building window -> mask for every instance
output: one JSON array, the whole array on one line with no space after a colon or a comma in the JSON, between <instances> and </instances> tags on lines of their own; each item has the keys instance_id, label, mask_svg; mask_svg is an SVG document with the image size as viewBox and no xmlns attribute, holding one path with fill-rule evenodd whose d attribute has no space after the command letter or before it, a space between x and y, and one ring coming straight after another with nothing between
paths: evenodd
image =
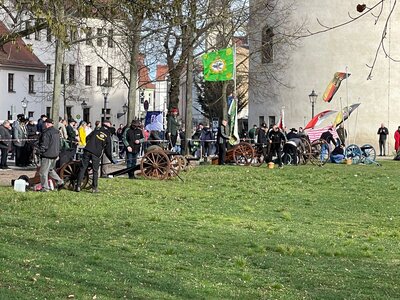
<instances>
[{"instance_id":1,"label":"building window","mask_svg":"<svg viewBox=\"0 0 400 300\"><path fill-rule=\"evenodd\" d=\"M50 116L51 114L51 107L46 107L46 116Z\"/></svg>"},{"instance_id":2,"label":"building window","mask_svg":"<svg viewBox=\"0 0 400 300\"><path fill-rule=\"evenodd\" d=\"M102 67L97 67L97 86L101 86L102 84Z\"/></svg>"},{"instance_id":3,"label":"building window","mask_svg":"<svg viewBox=\"0 0 400 300\"><path fill-rule=\"evenodd\" d=\"M62 64L61 75L61 84L64 84L65 82L65 66L66 65Z\"/></svg>"},{"instance_id":4,"label":"building window","mask_svg":"<svg viewBox=\"0 0 400 300\"><path fill-rule=\"evenodd\" d=\"M70 40L73 41L77 40L78 34L77 27L75 26L71 26L70 29Z\"/></svg>"},{"instance_id":5,"label":"building window","mask_svg":"<svg viewBox=\"0 0 400 300\"><path fill-rule=\"evenodd\" d=\"M276 120L275 116L269 116L269 126L274 125L276 124Z\"/></svg>"},{"instance_id":6,"label":"building window","mask_svg":"<svg viewBox=\"0 0 400 300\"><path fill-rule=\"evenodd\" d=\"M91 40L92 34L92 28L88 27L86 33L86 45L92 45L92 38Z\"/></svg>"},{"instance_id":7,"label":"building window","mask_svg":"<svg viewBox=\"0 0 400 300\"><path fill-rule=\"evenodd\" d=\"M103 29L99 28L97 30L97 37L98 35L97 42L97 46L102 47L102 46L103 42L102 44L103 39L101 38L102 34L102 30Z\"/></svg>"},{"instance_id":8,"label":"building window","mask_svg":"<svg viewBox=\"0 0 400 300\"><path fill-rule=\"evenodd\" d=\"M51 29L49 28L47 28L46 36L46 40L49 42L53 41L52 40L52 36Z\"/></svg>"},{"instance_id":9,"label":"building window","mask_svg":"<svg viewBox=\"0 0 400 300\"><path fill-rule=\"evenodd\" d=\"M261 126L265 121L264 116L259 116L259 126Z\"/></svg>"},{"instance_id":10,"label":"building window","mask_svg":"<svg viewBox=\"0 0 400 300\"><path fill-rule=\"evenodd\" d=\"M72 106L67 106L66 108L66 112L68 119L72 119Z\"/></svg>"},{"instance_id":11,"label":"building window","mask_svg":"<svg viewBox=\"0 0 400 300\"><path fill-rule=\"evenodd\" d=\"M25 28L26 30L30 29L31 25L30 27L30 21L25 21ZM30 39L30 35L26 35L25 37L26 39Z\"/></svg>"},{"instance_id":12,"label":"building window","mask_svg":"<svg viewBox=\"0 0 400 300\"><path fill-rule=\"evenodd\" d=\"M90 87L91 83L91 66L85 66L85 85L89 85Z\"/></svg>"},{"instance_id":13,"label":"building window","mask_svg":"<svg viewBox=\"0 0 400 300\"><path fill-rule=\"evenodd\" d=\"M15 92L14 89L14 75L13 73L9 73L8 76L8 92Z\"/></svg>"},{"instance_id":14,"label":"building window","mask_svg":"<svg viewBox=\"0 0 400 300\"><path fill-rule=\"evenodd\" d=\"M51 66L49 63L46 67L46 83L49 84L51 83Z\"/></svg>"},{"instance_id":15,"label":"building window","mask_svg":"<svg viewBox=\"0 0 400 300\"><path fill-rule=\"evenodd\" d=\"M273 61L273 38L274 34L273 33L273 29L270 27L265 27L262 33L262 52L261 50L262 58L262 63L272 63Z\"/></svg>"},{"instance_id":16,"label":"building window","mask_svg":"<svg viewBox=\"0 0 400 300\"><path fill-rule=\"evenodd\" d=\"M75 65L71 64L69 66L69 84L75 84Z\"/></svg>"},{"instance_id":17,"label":"building window","mask_svg":"<svg viewBox=\"0 0 400 300\"><path fill-rule=\"evenodd\" d=\"M107 79L108 77L108 82L109 86L112 86L113 84L113 69L114 68L110 67L108 69L108 75Z\"/></svg>"},{"instance_id":18,"label":"building window","mask_svg":"<svg viewBox=\"0 0 400 300\"><path fill-rule=\"evenodd\" d=\"M34 94L35 93L34 88L34 75L29 75L28 90L28 91L30 94Z\"/></svg>"},{"instance_id":19,"label":"building window","mask_svg":"<svg viewBox=\"0 0 400 300\"><path fill-rule=\"evenodd\" d=\"M30 118L34 116L34 111L28 111L28 118Z\"/></svg>"},{"instance_id":20,"label":"building window","mask_svg":"<svg viewBox=\"0 0 400 300\"><path fill-rule=\"evenodd\" d=\"M113 31L114 30L110 29L108 31L107 43L109 48L113 48Z\"/></svg>"}]
</instances>

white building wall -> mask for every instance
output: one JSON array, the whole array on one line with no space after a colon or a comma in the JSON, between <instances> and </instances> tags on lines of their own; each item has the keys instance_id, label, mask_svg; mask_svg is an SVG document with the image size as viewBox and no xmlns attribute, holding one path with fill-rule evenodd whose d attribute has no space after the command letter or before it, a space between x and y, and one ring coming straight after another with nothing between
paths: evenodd
<instances>
[{"instance_id":1,"label":"white building wall","mask_svg":"<svg viewBox=\"0 0 400 300\"><path fill-rule=\"evenodd\" d=\"M44 74L37 70L21 69L1 67L0 70L0 95L1 101L0 120L4 120L7 119L10 112L11 119L15 120L17 114L25 113L21 103L25 97L28 102L28 105L26 109L26 116L30 112L34 112L33 116L36 120L40 117L42 110L42 103L40 95L42 94L43 88L43 82ZM8 74L14 74L14 92L8 92ZM30 94L28 89L29 75L34 75L34 93Z\"/></svg>"},{"instance_id":2,"label":"white building wall","mask_svg":"<svg viewBox=\"0 0 400 300\"><path fill-rule=\"evenodd\" d=\"M124 122L123 117L117 118L117 114L122 112L122 107L127 101L128 89L122 77L117 70L129 75L129 65L126 60L119 47L114 43L114 47L110 48L107 43L107 37L102 38L102 46L97 46L97 39L92 39L92 45L87 45L85 41L72 46L65 53L64 59L65 71L65 82L60 102L60 116L64 116L64 102L66 99L66 107L71 106L72 117L78 119L82 116L83 112L81 104L84 99L90 110L90 121L93 122L101 119L101 114L104 107L104 97L102 93L101 88L97 83L97 68L102 67L102 77L101 84L108 76L108 69L111 65L114 69L113 72L112 87L107 98L107 108L111 110L111 120L114 124ZM23 39L28 44L32 44L34 52L45 65L51 65L51 83L45 83L45 91L42 96L43 100L42 111L45 111L45 107L51 106L54 73L55 51L54 37L52 37L52 42L48 42L46 38L46 30L40 31L40 40L35 40L34 35L29 39ZM96 35L98 27L106 31L112 27L99 20L90 18L87 22L87 26L92 28L92 36ZM75 84L69 84L69 65L75 65ZM85 85L85 66L91 66L91 85ZM78 30L78 38L85 38L84 30ZM137 92L136 99L139 99L139 92ZM139 112L139 106L136 111Z\"/></svg>"},{"instance_id":3,"label":"white building wall","mask_svg":"<svg viewBox=\"0 0 400 300\"><path fill-rule=\"evenodd\" d=\"M274 52L274 64L262 64L260 53L255 53L261 42L261 30L267 19L262 11L253 16L250 26L250 49L252 56L250 63L250 91L249 124L258 124L259 116L264 116L267 122L269 116L275 116L278 121L281 107L285 106L285 120L288 127L304 126L311 117L311 106L308 96L313 89L319 94L315 108L316 113L328 109L340 110L341 106L361 102L361 106L355 111L346 125L350 136L349 142L359 144L370 143L377 147L377 130L382 121L390 130L390 150L393 146L393 134L400 122L400 102L397 98L400 93L400 63L390 62L381 51L378 57L372 80L366 80L370 70L365 64L371 64L380 40L385 20L389 8L385 5L382 17L375 26L375 18L370 14L350 25L299 40L295 49L275 47ZM306 21L307 28L312 31L323 29L317 22L317 17L324 25L334 25L349 20L348 12L354 17L360 15L355 9L359 1L347 0L321 1L317 0L298 0L294 5L291 20L292 24ZM340 88L330 103L322 102L322 96L334 73L340 71L344 72L347 68L351 75L347 82L343 81ZM394 14L389 35L384 43L394 57L400 58L400 21L398 14ZM275 81L255 80L264 74L262 70L284 61L287 62L284 70L274 72L289 87L285 87ZM251 4L255 7L257 0ZM263 86L258 83L264 81Z\"/></svg>"}]
</instances>

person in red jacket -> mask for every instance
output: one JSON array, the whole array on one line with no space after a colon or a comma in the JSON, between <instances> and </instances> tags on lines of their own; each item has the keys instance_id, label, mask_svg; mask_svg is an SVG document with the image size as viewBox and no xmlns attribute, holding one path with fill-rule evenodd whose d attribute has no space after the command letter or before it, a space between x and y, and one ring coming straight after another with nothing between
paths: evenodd
<instances>
[{"instance_id":1,"label":"person in red jacket","mask_svg":"<svg viewBox=\"0 0 400 300\"><path fill-rule=\"evenodd\" d=\"M400 148L400 126L398 126L398 131L397 129L394 135L395 143L395 147L394 145L396 153L397 153Z\"/></svg>"}]
</instances>

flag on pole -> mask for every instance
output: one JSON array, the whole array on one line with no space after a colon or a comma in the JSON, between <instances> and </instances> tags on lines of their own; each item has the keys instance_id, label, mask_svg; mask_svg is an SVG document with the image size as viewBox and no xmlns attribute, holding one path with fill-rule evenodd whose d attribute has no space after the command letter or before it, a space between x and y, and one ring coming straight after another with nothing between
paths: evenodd
<instances>
[{"instance_id":1,"label":"flag on pole","mask_svg":"<svg viewBox=\"0 0 400 300\"><path fill-rule=\"evenodd\" d=\"M329 130L330 128L334 139L337 140L335 139L339 138L338 134L335 128L332 128L332 126L326 126L326 127L315 129L311 129L307 130L307 136L309 137L310 141L311 142L312 142L319 139L323 133Z\"/></svg>"},{"instance_id":2,"label":"flag on pole","mask_svg":"<svg viewBox=\"0 0 400 300\"><path fill-rule=\"evenodd\" d=\"M348 73L340 72L336 72L334 75L334 77L328 85L328 86L323 95L323 100L326 102L330 102L335 94L339 88L342 81L342 80L347 78L352 74Z\"/></svg>"},{"instance_id":3,"label":"flag on pole","mask_svg":"<svg viewBox=\"0 0 400 300\"><path fill-rule=\"evenodd\" d=\"M278 127L283 130L285 126L284 119L284 109L282 106L281 111L280 118L278 123Z\"/></svg>"},{"instance_id":4,"label":"flag on pole","mask_svg":"<svg viewBox=\"0 0 400 300\"><path fill-rule=\"evenodd\" d=\"M232 100L228 110L229 119L229 123L230 135L229 142L231 145L235 145L239 143L240 142L239 138L238 129L237 108L237 100L234 96Z\"/></svg>"},{"instance_id":5,"label":"flag on pole","mask_svg":"<svg viewBox=\"0 0 400 300\"><path fill-rule=\"evenodd\" d=\"M211 52L204 54L202 58L203 62L203 72L205 81L225 81L234 79L234 52L232 48L227 48L217 51Z\"/></svg>"},{"instance_id":6,"label":"flag on pole","mask_svg":"<svg viewBox=\"0 0 400 300\"><path fill-rule=\"evenodd\" d=\"M356 103L344 108L343 109L343 110L338 113L332 125L335 128L341 124L343 122L348 119L350 115L354 110L358 108L358 106L362 103Z\"/></svg>"},{"instance_id":7,"label":"flag on pole","mask_svg":"<svg viewBox=\"0 0 400 300\"><path fill-rule=\"evenodd\" d=\"M319 125L329 116L337 112L336 110L326 110L316 115L315 117L310 120L308 124L304 127L304 129L308 129L313 128Z\"/></svg>"}]
</instances>

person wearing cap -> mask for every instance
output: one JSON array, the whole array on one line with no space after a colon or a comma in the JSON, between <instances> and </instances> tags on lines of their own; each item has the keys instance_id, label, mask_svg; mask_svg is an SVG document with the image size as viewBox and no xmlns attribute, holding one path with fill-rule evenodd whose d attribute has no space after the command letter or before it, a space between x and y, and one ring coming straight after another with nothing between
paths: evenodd
<instances>
[{"instance_id":1,"label":"person wearing cap","mask_svg":"<svg viewBox=\"0 0 400 300\"><path fill-rule=\"evenodd\" d=\"M173 108L170 113L167 124L167 136L170 140L171 146L172 148L175 147L179 129L180 125L180 123L177 118L178 114L178 110L177 108Z\"/></svg>"},{"instance_id":2,"label":"person wearing cap","mask_svg":"<svg viewBox=\"0 0 400 300\"><path fill-rule=\"evenodd\" d=\"M100 128L97 128L89 134L86 138L86 145L83 150L83 154L81 162L81 165L75 189L76 192L80 192L81 188L81 184L84 177L87 169L91 161L93 170L92 189L92 193L98 193L98 176L101 159L104 153L112 163L117 163L113 160L112 153L112 144L110 126L111 128L111 123L109 120L105 120Z\"/></svg>"},{"instance_id":3,"label":"person wearing cap","mask_svg":"<svg viewBox=\"0 0 400 300\"><path fill-rule=\"evenodd\" d=\"M26 167L28 164L28 157L27 155L25 146L27 137L27 133L25 123L25 118L23 114L19 114L17 115L17 119L13 124L13 139L14 139L13 143L15 150L15 165L19 167Z\"/></svg>"},{"instance_id":4,"label":"person wearing cap","mask_svg":"<svg viewBox=\"0 0 400 300\"><path fill-rule=\"evenodd\" d=\"M131 168L137 165L137 157L140 152L141 146L144 141L143 131L142 130L141 125L139 120L133 120L131 124L127 129L123 131L122 138L123 143L125 146L126 150L127 168ZM128 172L129 179L134 179L134 169Z\"/></svg>"},{"instance_id":5,"label":"person wearing cap","mask_svg":"<svg viewBox=\"0 0 400 300\"><path fill-rule=\"evenodd\" d=\"M297 138L301 137L296 133L298 132L297 129L293 128L291 128L289 133L286 136L287 140L294 139L292 138Z\"/></svg>"},{"instance_id":6,"label":"person wearing cap","mask_svg":"<svg viewBox=\"0 0 400 300\"><path fill-rule=\"evenodd\" d=\"M78 137L76 127L76 122L74 119L70 119L68 120L68 124L66 127L67 134L69 145L70 143L70 148L75 149L77 148L78 142Z\"/></svg>"},{"instance_id":7,"label":"person wearing cap","mask_svg":"<svg viewBox=\"0 0 400 300\"><path fill-rule=\"evenodd\" d=\"M41 163L39 171L40 178L40 182L42 187L40 191L42 192L46 192L50 191L49 182L49 174L52 179L56 181L58 189L61 189L64 185L64 183L55 170L56 162L60 152L60 138L59 131L54 127L53 119L47 118L43 123L43 131L39 139L39 151L41 159Z\"/></svg>"}]
</instances>

